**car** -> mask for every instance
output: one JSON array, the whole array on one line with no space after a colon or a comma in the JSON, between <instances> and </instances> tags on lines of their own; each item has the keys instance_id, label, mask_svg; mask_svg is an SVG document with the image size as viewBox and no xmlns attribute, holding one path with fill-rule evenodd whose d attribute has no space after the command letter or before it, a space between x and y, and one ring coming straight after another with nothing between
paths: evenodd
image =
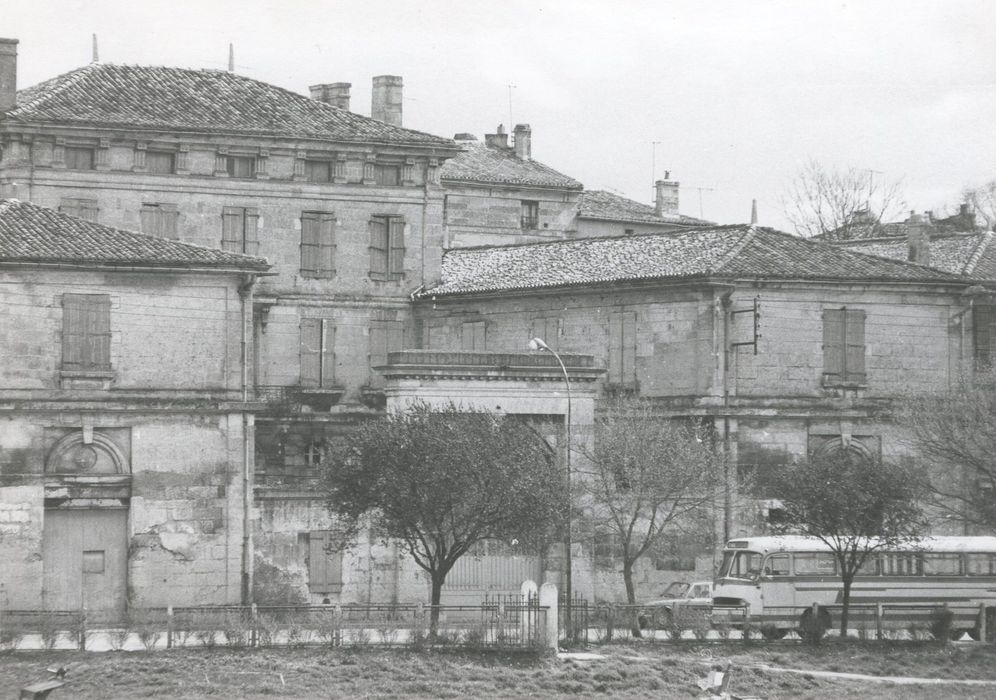
<instances>
[{"instance_id":1,"label":"car","mask_svg":"<svg viewBox=\"0 0 996 700\"><path fill-rule=\"evenodd\" d=\"M662 593L660 598L643 603L638 618L640 627L644 629L651 628L660 629L666 627L670 624L674 610L690 610L707 614L711 613L712 607L712 581L695 581L690 583L678 581L670 584Z\"/></svg>"}]
</instances>

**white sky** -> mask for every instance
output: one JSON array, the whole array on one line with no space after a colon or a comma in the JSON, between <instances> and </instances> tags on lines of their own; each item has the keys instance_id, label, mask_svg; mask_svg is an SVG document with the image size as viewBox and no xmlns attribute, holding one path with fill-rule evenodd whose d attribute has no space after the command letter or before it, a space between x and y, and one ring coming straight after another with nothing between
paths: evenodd
<instances>
[{"instance_id":1,"label":"white sky","mask_svg":"<svg viewBox=\"0 0 996 700\"><path fill-rule=\"evenodd\" d=\"M471 0L200 0L7 0L0 16L0 35L20 39L18 87L25 87L90 62L91 32L99 36L100 59L107 62L225 69L229 41L235 44L236 72L306 94L309 84L351 81L353 111L369 115L372 75L401 74L405 82L404 125L443 136L469 130L480 138L502 121L510 132L508 84L512 84L512 120L532 124L534 157L596 189L609 188L648 204L652 197L652 143L656 140L656 177L668 170L682 183L681 212L708 218L725 224L749 220L751 198L758 198L760 223L787 229L780 196L799 167L809 157L831 165L877 170L875 177L903 181L908 208L924 210L956 205L961 188L996 178L996 0L862 0L840 1L508 0L502 3Z\"/></svg>"}]
</instances>

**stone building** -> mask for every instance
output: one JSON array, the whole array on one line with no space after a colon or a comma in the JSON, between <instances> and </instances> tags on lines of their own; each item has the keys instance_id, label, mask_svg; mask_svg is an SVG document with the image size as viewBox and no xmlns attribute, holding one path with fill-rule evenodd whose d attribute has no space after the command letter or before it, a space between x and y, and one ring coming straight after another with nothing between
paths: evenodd
<instances>
[{"instance_id":1,"label":"stone building","mask_svg":"<svg viewBox=\"0 0 996 700\"><path fill-rule=\"evenodd\" d=\"M113 229L9 198L0 202L0 305L5 311L0 330L0 520L0 605L7 609L85 610L96 620L120 617L127 607L238 603L251 575L250 502L253 417L249 410L244 333L251 325L251 287L268 266L263 259Z\"/></svg>"}]
</instances>

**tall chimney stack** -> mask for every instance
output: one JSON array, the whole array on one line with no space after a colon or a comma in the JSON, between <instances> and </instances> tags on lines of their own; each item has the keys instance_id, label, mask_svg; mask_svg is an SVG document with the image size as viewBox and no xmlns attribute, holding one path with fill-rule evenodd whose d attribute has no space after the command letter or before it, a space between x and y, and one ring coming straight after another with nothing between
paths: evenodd
<instances>
[{"instance_id":1,"label":"tall chimney stack","mask_svg":"<svg viewBox=\"0 0 996 700\"><path fill-rule=\"evenodd\" d=\"M372 101L371 114L373 119L395 126L402 126L403 80L401 76L383 75L373 77Z\"/></svg>"},{"instance_id":2,"label":"tall chimney stack","mask_svg":"<svg viewBox=\"0 0 996 700\"><path fill-rule=\"evenodd\" d=\"M909 261L923 265L930 265L930 224L923 222L922 218L917 215L916 220L907 223L907 235L908 257Z\"/></svg>"},{"instance_id":3,"label":"tall chimney stack","mask_svg":"<svg viewBox=\"0 0 996 700\"><path fill-rule=\"evenodd\" d=\"M679 212L679 193L680 181L669 180L670 171L666 171L664 180L656 180L655 185L656 194L655 201L655 215L659 217L676 216Z\"/></svg>"},{"instance_id":4,"label":"tall chimney stack","mask_svg":"<svg viewBox=\"0 0 996 700\"><path fill-rule=\"evenodd\" d=\"M332 83L315 85L309 87L311 98L317 101L323 102L335 107L348 111L350 107L350 95L351 83L345 82Z\"/></svg>"},{"instance_id":5,"label":"tall chimney stack","mask_svg":"<svg viewBox=\"0 0 996 700\"><path fill-rule=\"evenodd\" d=\"M0 113L10 110L16 106L17 50L18 39L10 39L0 38Z\"/></svg>"},{"instance_id":6,"label":"tall chimney stack","mask_svg":"<svg viewBox=\"0 0 996 700\"><path fill-rule=\"evenodd\" d=\"M531 160L531 129L529 124L516 124L514 128L514 147L516 156L523 160Z\"/></svg>"},{"instance_id":7,"label":"tall chimney stack","mask_svg":"<svg viewBox=\"0 0 996 700\"><path fill-rule=\"evenodd\" d=\"M751 218L750 222L752 226L756 225L758 217L757 206L757 200L753 198L752 203L751 214Z\"/></svg>"}]
</instances>

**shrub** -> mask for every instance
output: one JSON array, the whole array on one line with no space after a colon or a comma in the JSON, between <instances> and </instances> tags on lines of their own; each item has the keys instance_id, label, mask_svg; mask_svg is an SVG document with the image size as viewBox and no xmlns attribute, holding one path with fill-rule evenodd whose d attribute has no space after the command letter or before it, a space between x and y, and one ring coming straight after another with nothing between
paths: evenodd
<instances>
[{"instance_id":1,"label":"shrub","mask_svg":"<svg viewBox=\"0 0 996 700\"><path fill-rule=\"evenodd\" d=\"M206 648L211 649L217 645L216 632L214 629L199 629L194 634L195 637L201 645Z\"/></svg>"},{"instance_id":2,"label":"shrub","mask_svg":"<svg viewBox=\"0 0 996 700\"><path fill-rule=\"evenodd\" d=\"M483 624L466 630L463 636L462 641L463 645L474 649L478 649L485 646L486 634L486 628Z\"/></svg>"},{"instance_id":3,"label":"shrub","mask_svg":"<svg viewBox=\"0 0 996 700\"><path fill-rule=\"evenodd\" d=\"M686 621L686 626L690 629L694 637L698 641L705 641L711 629L710 615L703 610L689 610L682 613Z\"/></svg>"},{"instance_id":4,"label":"shrub","mask_svg":"<svg viewBox=\"0 0 996 700\"><path fill-rule=\"evenodd\" d=\"M155 647L161 635L164 624L150 611L137 609L130 612L128 618L129 626L137 635L139 640L147 651L152 651Z\"/></svg>"},{"instance_id":5,"label":"shrub","mask_svg":"<svg viewBox=\"0 0 996 700\"><path fill-rule=\"evenodd\" d=\"M820 610L814 616L811 609L807 609L800 619L800 623L798 632L802 640L806 643L816 645L820 643L828 630L828 617Z\"/></svg>"},{"instance_id":6,"label":"shrub","mask_svg":"<svg viewBox=\"0 0 996 700\"><path fill-rule=\"evenodd\" d=\"M723 620L714 624L714 627L720 639L726 641L730 638L732 630L731 625L727 621Z\"/></svg>"},{"instance_id":7,"label":"shrub","mask_svg":"<svg viewBox=\"0 0 996 700\"><path fill-rule=\"evenodd\" d=\"M241 648L247 646L249 642L251 630L251 626L242 613L234 612L226 615L224 623L223 636L225 640L225 644L230 648Z\"/></svg>"},{"instance_id":8,"label":"shrub","mask_svg":"<svg viewBox=\"0 0 996 700\"><path fill-rule=\"evenodd\" d=\"M937 641L946 642L950 640L953 628L954 612L946 606L933 608L929 614L928 623L928 629L932 637Z\"/></svg>"},{"instance_id":9,"label":"shrub","mask_svg":"<svg viewBox=\"0 0 996 700\"><path fill-rule=\"evenodd\" d=\"M52 650L58 642L60 634L58 619L56 616L49 614L43 614L40 619L38 632L41 638L43 647L48 650Z\"/></svg>"}]
</instances>

